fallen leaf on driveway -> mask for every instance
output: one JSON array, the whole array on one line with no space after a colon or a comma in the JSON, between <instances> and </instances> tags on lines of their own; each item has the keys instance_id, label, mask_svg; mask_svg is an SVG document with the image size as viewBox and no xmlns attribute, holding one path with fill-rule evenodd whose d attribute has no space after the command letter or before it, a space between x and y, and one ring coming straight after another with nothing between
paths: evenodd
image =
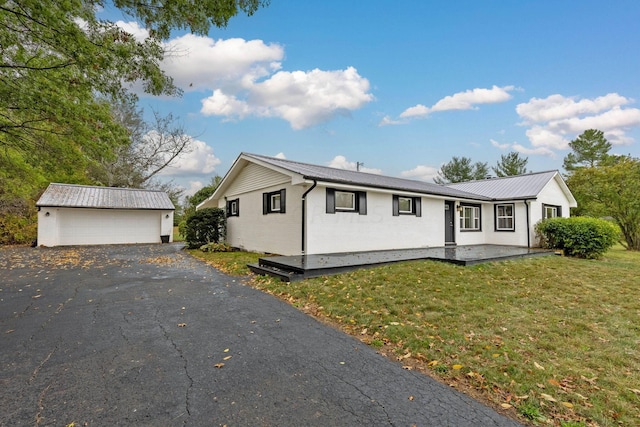
<instances>
[{"instance_id":1,"label":"fallen leaf on driveway","mask_svg":"<svg viewBox=\"0 0 640 427\"><path fill-rule=\"evenodd\" d=\"M185 323L180 323L176 326L181 327L185 327L188 325Z\"/></svg>"},{"instance_id":2,"label":"fallen leaf on driveway","mask_svg":"<svg viewBox=\"0 0 640 427\"><path fill-rule=\"evenodd\" d=\"M222 359L225 360L225 361L231 359L232 357L233 356L228 356Z\"/></svg>"},{"instance_id":3,"label":"fallen leaf on driveway","mask_svg":"<svg viewBox=\"0 0 640 427\"><path fill-rule=\"evenodd\" d=\"M222 368L224 365L224 363L218 363L214 365L216 368Z\"/></svg>"}]
</instances>

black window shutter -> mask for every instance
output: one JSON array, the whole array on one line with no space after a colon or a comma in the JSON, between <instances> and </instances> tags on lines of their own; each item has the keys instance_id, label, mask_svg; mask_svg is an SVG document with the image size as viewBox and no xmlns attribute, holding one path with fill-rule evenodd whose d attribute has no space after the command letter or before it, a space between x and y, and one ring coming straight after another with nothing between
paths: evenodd
<instances>
[{"instance_id":1,"label":"black window shutter","mask_svg":"<svg viewBox=\"0 0 640 427\"><path fill-rule=\"evenodd\" d=\"M270 203L269 197L269 193L263 193L263 215L265 215L269 213L269 201Z\"/></svg>"},{"instance_id":2,"label":"black window shutter","mask_svg":"<svg viewBox=\"0 0 640 427\"><path fill-rule=\"evenodd\" d=\"M366 215L367 213L366 192L357 192L358 202L358 206L359 214L362 215Z\"/></svg>"},{"instance_id":3,"label":"black window shutter","mask_svg":"<svg viewBox=\"0 0 640 427\"><path fill-rule=\"evenodd\" d=\"M228 218L231 214L231 211L230 206L231 202L230 201L226 201L226 215Z\"/></svg>"},{"instance_id":4,"label":"black window shutter","mask_svg":"<svg viewBox=\"0 0 640 427\"><path fill-rule=\"evenodd\" d=\"M336 212L335 207L335 190L333 189L327 188L326 191L326 213L330 214L334 214Z\"/></svg>"},{"instance_id":5,"label":"black window shutter","mask_svg":"<svg viewBox=\"0 0 640 427\"><path fill-rule=\"evenodd\" d=\"M561 206L557 206L557 215L558 217L562 217L562 215Z\"/></svg>"},{"instance_id":6,"label":"black window shutter","mask_svg":"<svg viewBox=\"0 0 640 427\"><path fill-rule=\"evenodd\" d=\"M235 215L238 216L239 216L239 198L235 200L236 206L236 211Z\"/></svg>"},{"instance_id":7,"label":"black window shutter","mask_svg":"<svg viewBox=\"0 0 640 427\"><path fill-rule=\"evenodd\" d=\"M421 217L421 197L415 197L414 200L414 204L415 214L417 217Z\"/></svg>"},{"instance_id":8,"label":"black window shutter","mask_svg":"<svg viewBox=\"0 0 640 427\"><path fill-rule=\"evenodd\" d=\"M399 196L395 195L393 195L392 202L393 216L399 216Z\"/></svg>"},{"instance_id":9,"label":"black window shutter","mask_svg":"<svg viewBox=\"0 0 640 427\"><path fill-rule=\"evenodd\" d=\"M280 213L282 214L286 213L286 189L282 189L280 192Z\"/></svg>"}]
</instances>

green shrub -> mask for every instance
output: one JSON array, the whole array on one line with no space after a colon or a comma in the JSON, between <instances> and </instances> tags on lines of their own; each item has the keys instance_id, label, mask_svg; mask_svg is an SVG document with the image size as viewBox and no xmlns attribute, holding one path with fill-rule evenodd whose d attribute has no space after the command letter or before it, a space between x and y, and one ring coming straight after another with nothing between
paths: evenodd
<instances>
[{"instance_id":1,"label":"green shrub","mask_svg":"<svg viewBox=\"0 0 640 427\"><path fill-rule=\"evenodd\" d=\"M191 215L185 220L184 225L180 227L180 232L184 237L186 244L189 249L199 248L210 243L219 243L224 240L226 233L226 217L225 210L220 208L206 208L197 211Z\"/></svg>"},{"instance_id":2,"label":"green shrub","mask_svg":"<svg viewBox=\"0 0 640 427\"><path fill-rule=\"evenodd\" d=\"M200 247L200 250L204 252L231 252L235 250L229 245L225 243L219 243L211 242L213 243L208 243Z\"/></svg>"},{"instance_id":3,"label":"green shrub","mask_svg":"<svg viewBox=\"0 0 640 427\"><path fill-rule=\"evenodd\" d=\"M592 259L599 258L619 240L620 234L619 228L606 220L586 217L572 217L570 218L552 218L543 220L536 225L536 231L543 247L564 250L564 255Z\"/></svg>"}]
</instances>

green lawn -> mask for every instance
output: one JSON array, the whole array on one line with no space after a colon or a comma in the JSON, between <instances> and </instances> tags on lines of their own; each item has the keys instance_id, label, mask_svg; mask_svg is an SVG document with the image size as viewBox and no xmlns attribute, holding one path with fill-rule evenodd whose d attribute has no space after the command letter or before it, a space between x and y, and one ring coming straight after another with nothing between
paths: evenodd
<instances>
[{"instance_id":1,"label":"green lawn","mask_svg":"<svg viewBox=\"0 0 640 427\"><path fill-rule=\"evenodd\" d=\"M253 285L282 298L310 314L336 325L411 369L419 370L491 404L500 411L526 423L542 425L585 426L640 425L640 253L627 252L620 247L610 250L602 260L583 260L554 256L502 262L466 267L430 261L405 262L333 276L285 284L272 278L254 277ZM206 258L216 266L232 274L247 274L246 262L256 262L258 255L239 252L212 254L193 251L194 255Z\"/></svg>"}]
</instances>

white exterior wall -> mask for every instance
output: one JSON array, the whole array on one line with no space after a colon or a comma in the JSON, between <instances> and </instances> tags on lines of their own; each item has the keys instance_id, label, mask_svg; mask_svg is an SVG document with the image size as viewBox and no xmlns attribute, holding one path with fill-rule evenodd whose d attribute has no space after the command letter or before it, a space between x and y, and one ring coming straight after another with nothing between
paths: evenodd
<instances>
[{"instance_id":1,"label":"white exterior wall","mask_svg":"<svg viewBox=\"0 0 640 427\"><path fill-rule=\"evenodd\" d=\"M473 205L480 205L481 231L464 231L460 229L460 212L455 211L455 241L457 245L465 245L486 244L486 231L493 229L492 220L493 222L492 204L471 203L456 201L456 206L464 204Z\"/></svg>"},{"instance_id":2,"label":"white exterior wall","mask_svg":"<svg viewBox=\"0 0 640 427\"><path fill-rule=\"evenodd\" d=\"M524 202L520 201L512 202L507 201L488 205L483 205L483 213L486 213L487 221L483 221L483 234L485 234L485 243L490 244L519 246L528 246L527 235L527 207ZM514 219L515 231L500 231L496 230L496 223L495 214L496 210L495 205L514 204Z\"/></svg>"},{"instance_id":3,"label":"white exterior wall","mask_svg":"<svg viewBox=\"0 0 640 427\"><path fill-rule=\"evenodd\" d=\"M302 188L289 185L279 185L265 188L260 190L241 194L227 195L228 200L239 199L239 216L227 217L227 231L226 242L230 245L247 251L271 253L282 255L296 255L301 253L301 204ZM286 188L285 213L275 213L263 214L263 193L278 191ZM219 207L224 209L226 204L225 199L220 199Z\"/></svg>"},{"instance_id":4,"label":"white exterior wall","mask_svg":"<svg viewBox=\"0 0 640 427\"><path fill-rule=\"evenodd\" d=\"M444 201L425 197L421 198L421 217L410 215L392 216L392 192L381 192L369 189L367 193L367 215L361 215L356 212L338 212L331 214L326 213L326 187L319 185L307 195L307 225L306 254L313 254L427 247L432 246L444 246Z\"/></svg>"},{"instance_id":5,"label":"white exterior wall","mask_svg":"<svg viewBox=\"0 0 640 427\"><path fill-rule=\"evenodd\" d=\"M153 210L126 210L41 207L38 213L38 245L46 246L118 244L143 243L161 243L161 235L168 235L172 242L173 220L173 211Z\"/></svg>"},{"instance_id":6,"label":"white exterior wall","mask_svg":"<svg viewBox=\"0 0 640 427\"><path fill-rule=\"evenodd\" d=\"M536 201L531 202L531 238L532 246L539 246L539 240L535 234L535 225L542 220L543 212L543 205L553 205L561 207L561 217L570 217L570 206L566 196L557 182L554 179L549 181L539 194Z\"/></svg>"}]
</instances>

